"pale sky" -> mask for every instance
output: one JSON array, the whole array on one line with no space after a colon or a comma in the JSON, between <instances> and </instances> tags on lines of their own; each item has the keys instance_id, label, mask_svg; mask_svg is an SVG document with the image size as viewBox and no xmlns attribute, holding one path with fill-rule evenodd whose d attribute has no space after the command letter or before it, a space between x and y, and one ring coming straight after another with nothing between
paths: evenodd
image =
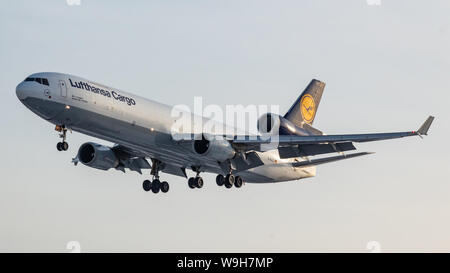
<instances>
[{"instance_id":1,"label":"pale sky","mask_svg":"<svg viewBox=\"0 0 450 273\"><path fill-rule=\"evenodd\" d=\"M1 112L2 144L0 194L0 251L67 252L66 245L69 241L79 241L82 251L176 252L368 252L366 246L369 241L379 241L382 252L450 252L450 167L449 147L450 35L450 1L381 0L381 6L369 6L365 0L339 1L231 1L132 1L81 0L81 6L70 6L64 1L4 1L0 13L0 87L3 92ZM142 181L150 177L133 172L101 171L70 163L80 145L87 141L105 142L78 133L68 134L69 151L62 153L55 149L58 138L53 125L36 116L19 102L15 93L15 86L31 73L44 71L69 73L168 104L193 104L194 96L202 96L206 104L279 104L281 112L285 112L313 77L327 83L314 125L327 133L353 133L414 130L431 114L436 116L428 137L422 140L418 137L357 145L360 151L375 151L375 155L319 166L314 178L275 184L247 184L241 189L218 188L214 174L204 174L204 189L189 190L185 179L163 174L162 179L169 181L171 188L167 195L142 191Z\"/></svg>"}]
</instances>

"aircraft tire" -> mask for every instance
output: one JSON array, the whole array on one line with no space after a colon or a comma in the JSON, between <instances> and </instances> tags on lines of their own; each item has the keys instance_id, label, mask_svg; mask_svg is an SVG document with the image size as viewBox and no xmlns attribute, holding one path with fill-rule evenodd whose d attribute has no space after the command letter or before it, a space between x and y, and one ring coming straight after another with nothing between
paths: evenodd
<instances>
[{"instance_id":1,"label":"aircraft tire","mask_svg":"<svg viewBox=\"0 0 450 273\"><path fill-rule=\"evenodd\" d=\"M238 175L235 179L235 181L234 185L236 188L240 188L243 184L243 181L241 177L239 176Z\"/></svg>"},{"instance_id":2,"label":"aircraft tire","mask_svg":"<svg viewBox=\"0 0 450 273\"><path fill-rule=\"evenodd\" d=\"M58 151L62 151L62 146L61 142L58 142L56 146Z\"/></svg>"},{"instance_id":3,"label":"aircraft tire","mask_svg":"<svg viewBox=\"0 0 450 273\"><path fill-rule=\"evenodd\" d=\"M231 185L232 187L235 181L235 179L234 175L230 174L228 174L225 178L225 185L227 188L231 188Z\"/></svg>"},{"instance_id":4,"label":"aircraft tire","mask_svg":"<svg viewBox=\"0 0 450 273\"><path fill-rule=\"evenodd\" d=\"M63 151L67 151L69 147L69 144L66 142L61 142L61 147Z\"/></svg>"},{"instance_id":5,"label":"aircraft tire","mask_svg":"<svg viewBox=\"0 0 450 273\"><path fill-rule=\"evenodd\" d=\"M155 192L155 194L159 192L161 188L161 182L157 179L155 179L152 183L152 189L151 189L154 194Z\"/></svg>"},{"instance_id":6,"label":"aircraft tire","mask_svg":"<svg viewBox=\"0 0 450 273\"><path fill-rule=\"evenodd\" d=\"M164 180L161 184L161 190L163 193L167 193L169 190L169 183L165 181Z\"/></svg>"},{"instance_id":7,"label":"aircraft tire","mask_svg":"<svg viewBox=\"0 0 450 273\"><path fill-rule=\"evenodd\" d=\"M204 184L203 179L199 176L194 179L194 183L195 187L200 188L202 188Z\"/></svg>"},{"instance_id":8,"label":"aircraft tire","mask_svg":"<svg viewBox=\"0 0 450 273\"><path fill-rule=\"evenodd\" d=\"M220 175L217 175L216 179L216 183L218 186L222 186L224 185L224 181L225 179L223 175L219 174Z\"/></svg>"},{"instance_id":9,"label":"aircraft tire","mask_svg":"<svg viewBox=\"0 0 450 273\"><path fill-rule=\"evenodd\" d=\"M194 183L194 178L192 177L188 179L188 184L189 188L194 189L196 187Z\"/></svg>"},{"instance_id":10,"label":"aircraft tire","mask_svg":"<svg viewBox=\"0 0 450 273\"><path fill-rule=\"evenodd\" d=\"M152 189L152 184L149 180L145 180L143 183L143 187L144 191L148 192L149 191Z\"/></svg>"}]
</instances>

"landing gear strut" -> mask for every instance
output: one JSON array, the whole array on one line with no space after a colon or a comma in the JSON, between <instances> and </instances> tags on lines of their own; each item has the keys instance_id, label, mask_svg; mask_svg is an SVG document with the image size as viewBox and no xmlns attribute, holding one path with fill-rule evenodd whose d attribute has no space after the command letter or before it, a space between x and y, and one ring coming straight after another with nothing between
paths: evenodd
<instances>
[{"instance_id":1,"label":"landing gear strut","mask_svg":"<svg viewBox=\"0 0 450 273\"><path fill-rule=\"evenodd\" d=\"M62 138L62 141L57 143L57 147L56 145L58 151L67 151L69 147L69 145L66 141L67 128L63 125L61 126L57 125L55 128L56 131L60 132L60 138Z\"/></svg>"},{"instance_id":2,"label":"landing gear strut","mask_svg":"<svg viewBox=\"0 0 450 273\"><path fill-rule=\"evenodd\" d=\"M151 190L155 194L160 192L167 193L169 190L169 185L167 181L160 182L159 177L159 171L161 162L157 160L152 159L152 167L151 174L153 175L153 179L151 183L150 180L145 180L143 183L143 187L144 191L149 191Z\"/></svg>"}]
</instances>

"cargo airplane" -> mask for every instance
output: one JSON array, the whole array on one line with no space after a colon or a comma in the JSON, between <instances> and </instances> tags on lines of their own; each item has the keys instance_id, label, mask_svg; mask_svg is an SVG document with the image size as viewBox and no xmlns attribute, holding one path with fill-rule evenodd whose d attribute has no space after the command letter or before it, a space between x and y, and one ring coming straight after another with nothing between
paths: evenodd
<instances>
[{"instance_id":1,"label":"cargo airplane","mask_svg":"<svg viewBox=\"0 0 450 273\"><path fill-rule=\"evenodd\" d=\"M173 125L178 121L172 114L172 107L79 77L60 73L37 73L29 76L16 87L16 95L24 105L38 116L54 124L62 139L57 145L58 151L65 151L69 148L66 139L68 129L94 137L115 143L110 147L91 142L84 143L79 147L76 157L72 160L75 165L79 162L87 166L102 170L116 169L124 172L128 169L142 174L142 170L149 169L152 180L146 179L142 185L144 190L155 193L169 191L169 184L165 181L160 181L160 172L186 178L188 186L193 189L203 187L202 173L207 172L217 174L216 181L218 186L239 188L246 183L269 183L295 180L316 176L316 165L367 155L369 152L344 153L355 150L354 142L366 142L414 136L426 135L434 117L430 116L417 131L386 133L351 134L327 135L312 126L320 103L325 84L317 80L312 80L284 116L268 113L261 116L258 121L259 134L227 135L210 132L176 131L181 135L190 137L174 137ZM192 170L196 175L188 178L186 170ZM202 124L211 120L200 118ZM275 142L276 138L276 145L270 149L266 148ZM323 154L337 154L323 157Z\"/></svg>"}]
</instances>

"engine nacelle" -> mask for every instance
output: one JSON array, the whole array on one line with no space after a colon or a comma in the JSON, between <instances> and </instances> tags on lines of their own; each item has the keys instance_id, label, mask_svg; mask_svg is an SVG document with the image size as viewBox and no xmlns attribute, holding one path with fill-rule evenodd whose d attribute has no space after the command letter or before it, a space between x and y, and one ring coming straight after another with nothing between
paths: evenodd
<instances>
[{"instance_id":1,"label":"engine nacelle","mask_svg":"<svg viewBox=\"0 0 450 273\"><path fill-rule=\"evenodd\" d=\"M304 129L296 125L290 121L279 115L271 113L267 113L259 117L257 127L259 132L263 135L293 135L304 136L311 135L311 133Z\"/></svg>"},{"instance_id":2,"label":"engine nacelle","mask_svg":"<svg viewBox=\"0 0 450 273\"><path fill-rule=\"evenodd\" d=\"M118 159L114 153L109 147L91 142L87 142L80 146L77 157L80 162L87 166L98 169L102 170L106 170L117 167L119 163Z\"/></svg>"},{"instance_id":3,"label":"engine nacelle","mask_svg":"<svg viewBox=\"0 0 450 273\"><path fill-rule=\"evenodd\" d=\"M228 141L224 139L216 139L212 137L205 137L203 134L201 140L195 140L193 143L193 150L198 154L204 156L209 157L219 162L222 162L228 159L232 159L236 153L234 149Z\"/></svg>"},{"instance_id":4,"label":"engine nacelle","mask_svg":"<svg viewBox=\"0 0 450 273\"><path fill-rule=\"evenodd\" d=\"M264 114L258 119L257 128L260 133L264 135L275 135L279 133L281 122L280 116L272 113L267 113L265 114Z\"/></svg>"}]
</instances>

